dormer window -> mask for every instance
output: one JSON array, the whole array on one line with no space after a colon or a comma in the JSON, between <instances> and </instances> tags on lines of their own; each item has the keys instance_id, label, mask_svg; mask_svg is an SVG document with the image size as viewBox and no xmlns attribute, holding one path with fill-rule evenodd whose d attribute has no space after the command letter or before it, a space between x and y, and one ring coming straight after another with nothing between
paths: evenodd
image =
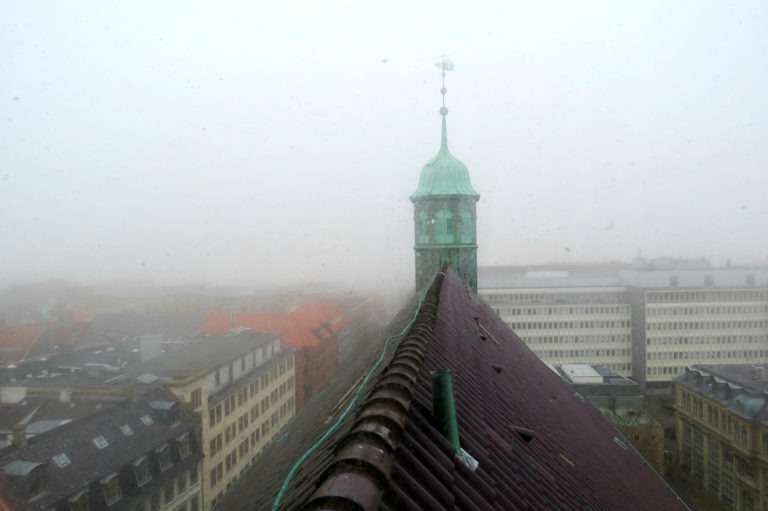
<instances>
[{"instance_id":1,"label":"dormer window","mask_svg":"<svg viewBox=\"0 0 768 511\"><path fill-rule=\"evenodd\" d=\"M101 479L101 483L106 504L109 506L121 499L121 491L119 483L119 478L117 473L113 473Z\"/></svg>"},{"instance_id":2,"label":"dormer window","mask_svg":"<svg viewBox=\"0 0 768 511\"><path fill-rule=\"evenodd\" d=\"M15 460L3 467L3 471L22 491L26 497L31 498L41 493L45 489L46 479L46 468L45 464L32 461L19 460Z\"/></svg>"},{"instance_id":3,"label":"dormer window","mask_svg":"<svg viewBox=\"0 0 768 511\"><path fill-rule=\"evenodd\" d=\"M85 489L68 498L68 500L70 507L70 511L90 511L90 499L88 489Z\"/></svg>"},{"instance_id":4,"label":"dormer window","mask_svg":"<svg viewBox=\"0 0 768 511\"><path fill-rule=\"evenodd\" d=\"M165 471L171 468L172 464L171 453L167 443L160 447L156 451L158 455L158 461L159 467L161 471Z\"/></svg>"},{"instance_id":5,"label":"dormer window","mask_svg":"<svg viewBox=\"0 0 768 511\"><path fill-rule=\"evenodd\" d=\"M191 445L191 441L189 433L184 433L176 439L178 447L179 455L179 459L184 459L190 456L192 452Z\"/></svg>"},{"instance_id":6,"label":"dormer window","mask_svg":"<svg viewBox=\"0 0 768 511\"><path fill-rule=\"evenodd\" d=\"M136 460L132 463L133 467L134 474L136 478L137 486L140 487L146 484L151 480L151 476L149 459L147 456L143 456Z\"/></svg>"}]
</instances>

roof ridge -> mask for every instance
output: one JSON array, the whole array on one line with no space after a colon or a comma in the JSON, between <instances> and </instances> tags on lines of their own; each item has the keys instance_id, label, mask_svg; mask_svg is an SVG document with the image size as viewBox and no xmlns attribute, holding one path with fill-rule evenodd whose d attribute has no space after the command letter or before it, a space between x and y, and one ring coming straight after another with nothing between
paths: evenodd
<instances>
[{"instance_id":1,"label":"roof ridge","mask_svg":"<svg viewBox=\"0 0 768 511\"><path fill-rule=\"evenodd\" d=\"M394 455L403 436L417 378L424 356L424 351L431 338L436 321L440 294L445 274L440 271L425 294L424 301L405 337L399 342L393 356L372 387L365 400L361 404L354 424L336 443L333 459L321 477L318 487L301 508L305 510L341 510L353 508L369 511L378 509L392 470Z\"/></svg>"}]
</instances>

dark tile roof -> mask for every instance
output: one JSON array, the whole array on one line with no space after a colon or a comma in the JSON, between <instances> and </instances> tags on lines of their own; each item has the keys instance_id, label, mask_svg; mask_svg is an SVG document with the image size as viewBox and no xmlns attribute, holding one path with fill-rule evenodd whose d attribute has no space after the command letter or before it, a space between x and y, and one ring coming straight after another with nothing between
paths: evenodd
<instances>
[{"instance_id":1,"label":"dark tile roof","mask_svg":"<svg viewBox=\"0 0 768 511\"><path fill-rule=\"evenodd\" d=\"M543 364L488 306L471 293L457 275L450 270L436 278L407 335L384 356L384 362L371 379L362 400L334 434L305 460L288 484L279 509L332 510L514 509L671 510L687 508L616 430L603 419L595 407L575 393L571 387ZM479 464L475 470L469 468L439 431L432 411L430 374L437 369L452 371L461 446ZM270 486L259 489L269 497L249 499L244 493L225 500L223 509L269 509L284 478L279 469ZM289 433L280 449L287 457L290 442L303 442L304 449L334 422L330 419L314 437L295 438ZM257 463L253 477L265 476L268 468Z\"/></svg>"},{"instance_id":2,"label":"dark tile roof","mask_svg":"<svg viewBox=\"0 0 768 511\"><path fill-rule=\"evenodd\" d=\"M53 421L57 422L77 420L108 407L113 406L119 402L116 397L92 397L84 398L78 397L62 400L58 398L33 396L22 399L19 403L9 404L0 404L0 432L9 431L18 424L23 423L29 426L40 421Z\"/></svg>"},{"instance_id":3,"label":"dark tile roof","mask_svg":"<svg viewBox=\"0 0 768 511\"><path fill-rule=\"evenodd\" d=\"M152 456L156 448L181 436L186 433L194 436L194 420L185 413L180 413L176 420L166 421L152 406L151 402L174 400L173 394L159 388L142 395L137 401L126 400L119 404L30 439L26 446L12 446L0 451L0 470L7 472L8 465L18 461L46 464L46 481L45 492L17 509L30 511L48 509L57 503L90 487L106 476L116 473L121 475L130 469L132 462L144 455ZM194 449L195 454L178 465L187 465L200 457L199 449Z\"/></svg>"},{"instance_id":4,"label":"dark tile roof","mask_svg":"<svg viewBox=\"0 0 768 511\"><path fill-rule=\"evenodd\" d=\"M214 370L247 354L261 345L275 340L279 338L278 334L266 333L259 333L246 331L236 334L209 337L198 340L190 345L161 355L129 369L125 371L126 377L134 377L144 373L149 373L159 377L170 377L176 379L182 379Z\"/></svg>"}]
</instances>

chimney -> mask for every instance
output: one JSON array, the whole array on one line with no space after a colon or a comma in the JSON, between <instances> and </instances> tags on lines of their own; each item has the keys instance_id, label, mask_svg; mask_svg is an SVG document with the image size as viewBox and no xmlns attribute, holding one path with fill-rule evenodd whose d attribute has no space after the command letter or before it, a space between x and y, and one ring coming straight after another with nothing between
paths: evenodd
<instances>
[{"instance_id":1,"label":"chimney","mask_svg":"<svg viewBox=\"0 0 768 511\"><path fill-rule=\"evenodd\" d=\"M24 447L27 445L26 430L26 424L17 424L12 427L12 442L14 446L20 447Z\"/></svg>"}]
</instances>

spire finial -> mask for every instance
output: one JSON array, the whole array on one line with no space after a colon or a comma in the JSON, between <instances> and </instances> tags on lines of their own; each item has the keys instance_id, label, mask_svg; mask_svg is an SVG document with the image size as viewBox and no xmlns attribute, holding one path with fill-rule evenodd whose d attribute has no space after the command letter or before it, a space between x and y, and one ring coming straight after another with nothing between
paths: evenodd
<instances>
[{"instance_id":1,"label":"spire finial","mask_svg":"<svg viewBox=\"0 0 768 511\"><path fill-rule=\"evenodd\" d=\"M446 58L446 54L439 57L441 60L435 64L441 70L442 80L442 86L441 90L442 98L442 106L440 110L440 115L444 117L448 114L448 110L445 105L445 96L447 92L445 85L445 79L446 71L454 71L454 65L451 61Z\"/></svg>"},{"instance_id":2,"label":"spire finial","mask_svg":"<svg viewBox=\"0 0 768 511\"><path fill-rule=\"evenodd\" d=\"M446 117L448 113L448 109L445 105L445 96L447 92L445 85L445 79L446 71L454 71L454 64L446 58L446 54L440 57L441 60L435 64L441 70L442 80L442 86L441 90L442 98L442 105L439 112L442 117L441 151L447 151L447 136Z\"/></svg>"}]
</instances>

